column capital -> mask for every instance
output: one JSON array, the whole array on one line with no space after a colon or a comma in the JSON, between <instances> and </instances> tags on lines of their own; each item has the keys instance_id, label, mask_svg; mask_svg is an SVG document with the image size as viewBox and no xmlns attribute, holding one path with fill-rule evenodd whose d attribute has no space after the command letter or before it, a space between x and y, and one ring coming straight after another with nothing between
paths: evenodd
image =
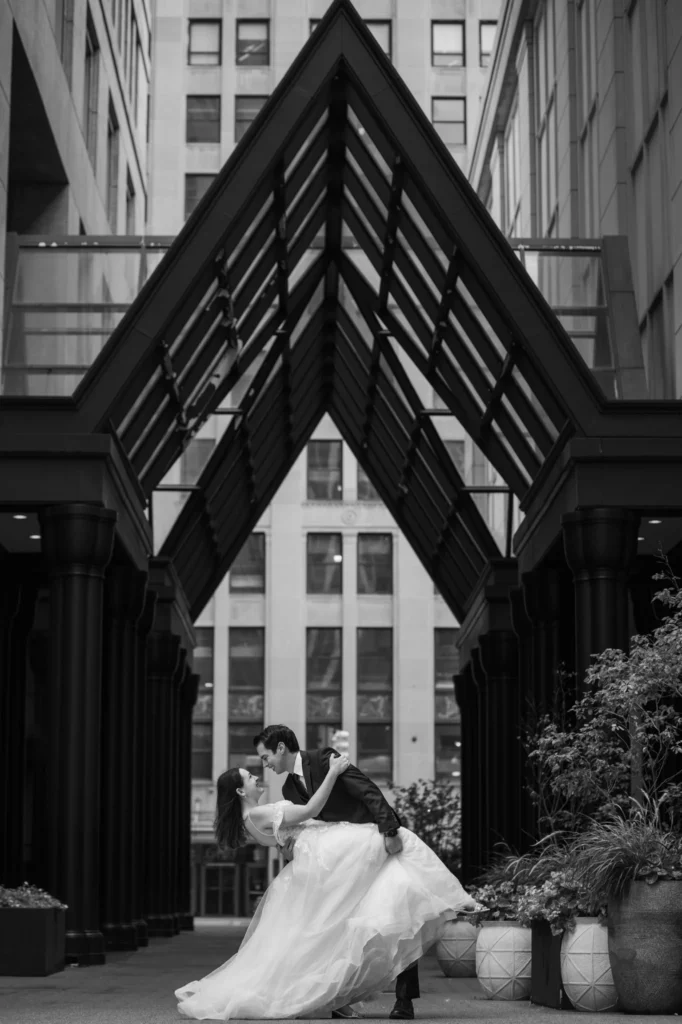
<instances>
[{"instance_id":1,"label":"column capital","mask_svg":"<svg viewBox=\"0 0 682 1024\"><path fill-rule=\"evenodd\" d=\"M511 630L498 630L482 635L479 639L480 664L488 682L506 677L516 680L518 673L518 650L516 634Z\"/></svg>"},{"instance_id":2,"label":"column capital","mask_svg":"<svg viewBox=\"0 0 682 1024\"><path fill-rule=\"evenodd\" d=\"M181 649L180 638L171 633L152 631L149 635L147 641L147 649L148 659L147 666L148 676L163 677L171 683L179 663Z\"/></svg>"},{"instance_id":3,"label":"column capital","mask_svg":"<svg viewBox=\"0 0 682 1024\"><path fill-rule=\"evenodd\" d=\"M637 545L637 532L641 516L630 509L603 507L592 507L562 515L561 521L566 559L575 580L607 576L626 577L636 555Z\"/></svg>"},{"instance_id":4,"label":"column capital","mask_svg":"<svg viewBox=\"0 0 682 1024\"><path fill-rule=\"evenodd\" d=\"M105 596L107 612L110 617L115 620L136 623L144 612L147 581L147 574L131 566L117 564L110 567L107 574Z\"/></svg>"},{"instance_id":5,"label":"column capital","mask_svg":"<svg viewBox=\"0 0 682 1024\"><path fill-rule=\"evenodd\" d=\"M75 573L101 577L112 557L115 527L118 516L116 512L93 504L72 503L47 507L40 512L42 547L51 576L70 575Z\"/></svg>"}]
</instances>

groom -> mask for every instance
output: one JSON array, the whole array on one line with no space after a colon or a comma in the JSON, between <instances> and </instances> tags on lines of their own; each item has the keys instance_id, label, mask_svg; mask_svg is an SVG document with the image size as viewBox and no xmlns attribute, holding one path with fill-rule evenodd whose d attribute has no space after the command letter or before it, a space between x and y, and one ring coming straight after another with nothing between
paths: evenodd
<instances>
[{"instance_id":1,"label":"groom","mask_svg":"<svg viewBox=\"0 0 682 1024\"><path fill-rule=\"evenodd\" d=\"M292 730L283 725L270 725L254 738L254 745L263 764L278 774L288 773L282 792L284 798L298 805L307 803L311 795L317 791L328 771L330 757L334 751L329 747L319 750L301 751L296 737ZM385 848L390 855L402 851L402 841L398 833L400 821L377 786L357 767L351 764L336 781L320 819L328 822L376 823L384 838ZM396 977L396 1001L389 1018L396 1020L414 1020L413 1000L419 997L418 963L414 962ZM334 1016L351 1016L337 1011Z\"/></svg>"}]
</instances>

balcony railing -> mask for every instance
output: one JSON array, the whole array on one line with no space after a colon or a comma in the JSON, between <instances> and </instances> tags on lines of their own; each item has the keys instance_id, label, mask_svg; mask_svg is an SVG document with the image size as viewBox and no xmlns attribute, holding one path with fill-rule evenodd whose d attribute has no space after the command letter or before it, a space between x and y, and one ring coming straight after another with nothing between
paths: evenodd
<instances>
[{"instance_id":1,"label":"balcony railing","mask_svg":"<svg viewBox=\"0 0 682 1024\"><path fill-rule=\"evenodd\" d=\"M81 236L50 238L8 235L6 276L7 290L4 339L0 359L0 396L65 396L73 393L136 296L174 240L170 237ZM647 398L634 299L629 283L629 265L626 239L603 240L511 240L510 244L566 330L606 398ZM620 281L616 295L609 288L610 279ZM347 239L348 248L357 248Z\"/></svg>"}]
</instances>

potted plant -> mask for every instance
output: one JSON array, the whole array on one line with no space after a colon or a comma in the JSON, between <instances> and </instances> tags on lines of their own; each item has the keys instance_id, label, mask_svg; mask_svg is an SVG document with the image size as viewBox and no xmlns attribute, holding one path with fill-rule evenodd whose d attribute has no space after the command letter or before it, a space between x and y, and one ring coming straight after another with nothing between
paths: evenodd
<instances>
[{"instance_id":1,"label":"potted plant","mask_svg":"<svg viewBox=\"0 0 682 1024\"><path fill-rule=\"evenodd\" d=\"M503 1000L520 1000L529 998L531 983L531 930L518 919L519 903L526 887L519 870L521 859L507 850L499 855L480 877L480 886L469 889L470 894L483 908L471 916L472 922L480 925L476 943L476 975L487 998Z\"/></svg>"},{"instance_id":2,"label":"potted plant","mask_svg":"<svg viewBox=\"0 0 682 1024\"><path fill-rule=\"evenodd\" d=\"M453 873L459 873L461 856L461 804L458 790L451 782L447 781L421 779L407 787L392 786L395 810L404 825L420 837L425 844L433 850ZM475 955L477 928L469 919L469 915L463 915L446 924L443 934L435 946L436 957L443 974L448 977L476 977Z\"/></svg>"},{"instance_id":3,"label":"potted plant","mask_svg":"<svg viewBox=\"0 0 682 1024\"><path fill-rule=\"evenodd\" d=\"M677 1012L682 1009L682 888L679 874L682 825L682 720L679 711L682 700L682 593L668 563L656 578L669 584L656 595L659 609L670 612L650 635L631 639L630 653L610 649L595 657L586 674L584 696L571 707L566 703L541 720L527 742L528 758L534 770L528 784L539 813L541 830L561 828L574 833L568 850L573 875L593 906L608 906L608 949L620 1008L629 1012ZM603 964L604 937L592 922L593 935L587 940L596 960Z\"/></svg>"},{"instance_id":4,"label":"potted plant","mask_svg":"<svg viewBox=\"0 0 682 1024\"><path fill-rule=\"evenodd\" d=\"M576 873L582 884L608 905L608 951L620 1007L624 1012L670 1014L682 1012L682 833L665 827L657 813L639 805L628 817L614 817L612 821L594 823L585 833L576 837L571 850Z\"/></svg>"},{"instance_id":5,"label":"potted plant","mask_svg":"<svg viewBox=\"0 0 682 1024\"><path fill-rule=\"evenodd\" d=\"M65 905L42 890L25 882L21 887L13 889L0 886L0 975L23 976L44 976L63 970L65 958Z\"/></svg>"}]
</instances>

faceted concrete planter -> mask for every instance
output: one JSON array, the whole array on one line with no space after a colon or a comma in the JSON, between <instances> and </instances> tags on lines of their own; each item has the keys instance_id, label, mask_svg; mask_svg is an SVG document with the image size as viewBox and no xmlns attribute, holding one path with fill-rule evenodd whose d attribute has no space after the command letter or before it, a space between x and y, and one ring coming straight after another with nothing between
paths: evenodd
<instances>
[{"instance_id":1,"label":"faceted concrete planter","mask_svg":"<svg viewBox=\"0 0 682 1024\"><path fill-rule=\"evenodd\" d=\"M561 977L564 989L575 1009L588 1012L614 1010L617 1004L617 996L609 959L608 946L608 934L606 926L598 923L596 918L579 917L574 931L565 931L561 945Z\"/></svg>"},{"instance_id":2,"label":"faceted concrete planter","mask_svg":"<svg viewBox=\"0 0 682 1024\"><path fill-rule=\"evenodd\" d=\"M0 975L11 976L45 976L64 969L65 925L65 911L60 908L20 908L0 908Z\"/></svg>"},{"instance_id":3,"label":"faceted concrete planter","mask_svg":"<svg viewBox=\"0 0 682 1024\"><path fill-rule=\"evenodd\" d=\"M478 930L471 922L455 920L448 922L445 933L436 945L436 958L445 977L468 978L476 976L476 945Z\"/></svg>"},{"instance_id":4,"label":"faceted concrete planter","mask_svg":"<svg viewBox=\"0 0 682 1024\"><path fill-rule=\"evenodd\" d=\"M488 999L520 1000L529 998L531 987L531 930L514 921L484 922L477 936L476 954L476 971L479 982Z\"/></svg>"},{"instance_id":5,"label":"faceted concrete planter","mask_svg":"<svg viewBox=\"0 0 682 1024\"><path fill-rule=\"evenodd\" d=\"M682 1013L682 881L666 880L651 885L643 881L632 882L623 898L608 900L608 944L610 961L618 997L619 1009L627 1013L671 1014Z\"/></svg>"}]
</instances>

